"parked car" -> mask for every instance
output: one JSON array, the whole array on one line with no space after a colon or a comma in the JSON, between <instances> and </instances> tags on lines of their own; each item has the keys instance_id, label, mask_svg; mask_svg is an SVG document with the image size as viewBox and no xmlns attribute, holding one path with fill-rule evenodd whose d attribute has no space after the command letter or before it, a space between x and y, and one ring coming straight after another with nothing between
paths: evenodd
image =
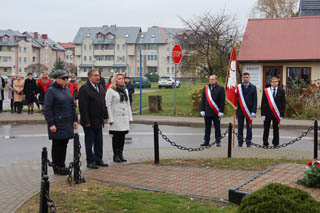
<instances>
[{"instance_id":1,"label":"parked car","mask_svg":"<svg viewBox=\"0 0 320 213\"><path fill-rule=\"evenodd\" d=\"M158 82L158 88L166 87L169 88L174 88L174 84L175 82L174 77L164 76L160 77L160 78ZM179 88L180 86L180 81L178 80L176 80L176 87Z\"/></svg>"},{"instance_id":2,"label":"parked car","mask_svg":"<svg viewBox=\"0 0 320 213\"><path fill-rule=\"evenodd\" d=\"M144 77L142 77L142 88L151 88L151 84L148 78ZM131 80L132 83L134 87L139 88L140 88L140 77L133 77Z\"/></svg>"}]
</instances>

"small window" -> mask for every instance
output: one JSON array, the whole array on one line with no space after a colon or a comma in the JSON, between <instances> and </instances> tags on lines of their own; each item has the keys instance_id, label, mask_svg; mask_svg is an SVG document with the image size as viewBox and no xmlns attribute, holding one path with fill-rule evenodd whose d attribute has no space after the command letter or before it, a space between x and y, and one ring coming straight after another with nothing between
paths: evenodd
<instances>
[{"instance_id":1,"label":"small window","mask_svg":"<svg viewBox=\"0 0 320 213\"><path fill-rule=\"evenodd\" d=\"M121 45L117 44L117 50L120 50L120 46Z\"/></svg>"},{"instance_id":2,"label":"small window","mask_svg":"<svg viewBox=\"0 0 320 213\"><path fill-rule=\"evenodd\" d=\"M84 61L88 60L87 59L85 55L84 57Z\"/></svg>"},{"instance_id":3,"label":"small window","mask_svg":"<svg viewBox=\"0 0 320 213\"><path fill-rule=\"evenodd\" d=\"M36 60L36 57L33 57L33 62L37 61Z\"/></svg>"},{"instance_id":4,"label":"small window","mask_svg":"<svg viewBox=\"0 0 320 213\"><path fill-rule=\"evenodd\" d=\"M83 47L84 50L88 49L87 48L86 44L84 44Z\"/></svg>"},{"instance_id":5,"label":"small window","mask_svg":"<svg viewBox=\"0 0 320 213\"><path fill-rule=\"evenodd\" d=\"M20 56L18 59L19 63L23 62L22 61Z\"/></svg>"},{"instance_id":6,"label":"small window","mask_svg":"<svg viewBox=\"0 0 320 213\"><path fill-rule=\"evenodd\" d=\"M89 45L89 50L92 50L92 45Z\"/></svg>"},{"instance_id":7,"label":"small window","mask_svg":"<svg viewBox=\"0 0 320 213\"><path fill-rule=\"evenodd\" d=\"M17 48L19 49L19 52L21 52L21 47Z\"/></svg>"},{"instance_id":8,"label":"small window","mask_svg":"<svg viewBox=\"0 0 320 213\"><path fill-rule=\"evenodd\" d=\"M91 63L92 59L92 56L89 56L89 60Z\"/></svg>"},{"instance_id":9,"label":"small window","mask_svg":"<svg viewBox=\"0 0 320 213\"><path fill-rule=\"evenodd\" d=\"M167 67L167 73L170 73L170 69L171 68Z\"/></svg>"},{"instance_id":10,"label":"small window","mask_svg":"<svg viewBox=\"0 0 320 213\"><path fill-rule=\"evenodd\" d=\"M28 58L24 57L24 63L27 63L27 59Z\"/></svg>"},{"instance_id":11,"label":"small window","mask_svg":"<svg viewBox=\"0 0 320 213\"><path fill-rule=\"evenodd\" d=\"M26 46L25 48L24 46L24 52L28 51L27 50Z\"/></svg>"},{"instance_id":12,"label":"small window","mask_svg":"<svg viewBox=\"0 0 320 213\"><path fill-rule=\"evenodd\" d=\"M123 50L125 50L125 44L123 44L122 47Z\"/></svg>"},{"instance_id":13,"label":"small window","mask_svg":"<svg viewBox=\"0 0 320 213\"><path fill-rule=\"evenodd\" d=\"M8 68L5 67L4 70L4 72L8 72Z\"/></svg>"}]
</instances>

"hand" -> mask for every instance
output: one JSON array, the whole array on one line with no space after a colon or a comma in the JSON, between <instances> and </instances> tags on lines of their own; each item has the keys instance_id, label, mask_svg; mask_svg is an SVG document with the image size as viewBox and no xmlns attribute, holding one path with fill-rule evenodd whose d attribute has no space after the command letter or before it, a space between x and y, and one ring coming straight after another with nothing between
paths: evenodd
<instances>
[{"instance_id":1,"label":"hand","mask_svg":"<svg viewBox=\"0 0 320 213\"><path fill-rule=\"evenodd\" d=\"M264 122L266 117L265 116L261 116L261 117Z\"/></svg>"},{"instance_id":2,"label":"hand","mask_svg":"<svg viewBox=\"0 0 320 213\"><path fill-rule=\"evenodd\" d=\"M77 129L78 125L78 123L76 122L73 123L73 128L76 129Z\"/></svg>"},{"instance_id":3,"label":"hand","mask_svg":"<svg viewBox=\"0 0 320 213\"><path fill-rule=\"evenodd\" d=\"M86 123L85 127L88 128L92 125L89 124L91 123L87 124Z\"/></svg>"},{"instance_id":4,"label":"hand","mask_svg":"<svg viewBox=\"0 0 320 213\"><path fill-rule=\"evenodd\" d=\"M113 124L113 122L109 122L109 125L112 126Z\"/></svg>"},{"instance_id":5,"label":"hand","mask_svg":"<svg viewBox=\"0 0 320 213\"><path fill-rule=\"evenodd\" d=\"M104 119L104 123L106 124L108 120L109 119Z\"/></svg>"},{"instance_id":6,"label":"hand","mask_svg":"<svg viewBox=\"0 0 320 213\"><path fill-rule=\"evenodd\" d=\"M57 126L53 125L51 126L50 127L50 131L54 133L56 132L56 127Z\"/></svg>"},{"instance_id":7,"label":"hand","mask_svg":"<svg viewBox=\"0 0 320 213\"><path fill-rule=\"evenodd\" d=\"M256 117L256 114L255 113L251 113L251 117L254 118Z\"/></svg>"},{"instance_id":8,"label":"hand","mask_svg":"<svg viewBox=\"0 0 320 213\"><path fill-rule=\"evenodd\" d=\"M201 111L200 114L203 118L205 115L205 111Z\"/></svg>"},{"instance_id":9,"label":"hand","mask_svg":"<svg viewBox=\"0 0 320 213\"><path fill-rule=\"evenodd\" d=\"M224 115L224 113L219 112L218 115L219 118L222 118Z\"/></svg>"}]
</instances>

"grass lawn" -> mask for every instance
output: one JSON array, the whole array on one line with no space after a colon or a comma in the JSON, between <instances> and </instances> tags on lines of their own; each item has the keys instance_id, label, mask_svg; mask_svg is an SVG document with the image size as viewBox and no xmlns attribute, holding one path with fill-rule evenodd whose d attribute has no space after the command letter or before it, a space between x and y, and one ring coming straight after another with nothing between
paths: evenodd
<instances>
[{"instance_id":1,"label":"grass lawn","mask_svg":"<svg viewBox=\"0 0 320 213\"><path fill-rule=\"evenodd\" d=\"M193 89L199 88L203 88L207 83L181 83L181 87L176 89L176 102L177 116L193 116L197 117L201 115L199 111L193 111L192 108L191 94ZM145 93L142 96L142 108L148 107L148 97L154 95L158 95L162 96L162 107L163 111L156 113L152 113L147 109L143 110L143 115L173 115L174 107L174 88L166 88L158 89L157 83L152 83L152 87L149 89L160 90L155 92ZM133 95L132 111L134 112L139 110L140 104L140 94ZM226 101L225 108L225 116L232 116L232 109L230 105ZM136 91L139 91L139 88L135 88ZM220 85L224 85L221 82Z\"/></svg>"},{"instance_id":2,"label":"grass lawn","mask_svg":"<svg viewBox=\"0 0 320 213\"><path fill-rule=\"evenodd\" d=\"M102 212L201 212L224 213L236 213L237 207L233 205L206 200L196 199L180 195L139 190L126 187L89 180L88 182L83 184L70 186L66 181L55 184L50 187L50 196L54 201L57 208L57 212L61 213L84 212L93 212L97 213ZM37 194L16 211L20 213L28 212L33 213L39 211L39 194Z\"/></svg>"}]
</instances>

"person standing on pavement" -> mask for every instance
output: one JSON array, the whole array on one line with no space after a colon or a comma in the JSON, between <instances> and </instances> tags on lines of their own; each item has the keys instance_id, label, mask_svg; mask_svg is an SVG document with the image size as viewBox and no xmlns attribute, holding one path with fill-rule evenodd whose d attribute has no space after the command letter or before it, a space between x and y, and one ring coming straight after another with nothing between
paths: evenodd
<instances>
[{"instance_id":1,"label":"person standing on pavement","mask_svg":"<svg viewBox=\"0 0 320 213\"><path fill-rule=\"evenodd\" d=\"M242 83L237 85L237 94L238 98L237 109L236 114L238 122L238 147L242 147L244 140L243 141L243 136L244 120L246 120L246 143L247 147L251 147L252 133L252 120L256 117L257 105L257 91L256 86L251 83L250 82L250 74L248 73L243 73L242 78Z\"/></svg>"},{"instance_id":2,"label":"person standing on pavement","mask_svg":"<svg viewBox=\"0 0 320 213\"><path fill-rule=\"evenodd\" d=\"M10 101L11 113L17 112L16 111L16 107L14 103L14 92L13 83L15 79L15 75L16 77L15 73L11 73L10 75L10 79L8 81L8 98Z\"/></svg>"},{"instance_id":3,"label":"person standing on pavement","mask_svg":"<svg viewBox=\"0 0 320 213\"><path fill-rule=\"evenodd\" d=\"M102 76L102 72L99 71L99 77L100 75L99 82L99 83L103 88L104 90L106 88L106 84L105 80Z\"/></svg>"},{"instance_id":4,"label":"person standing on pavement","mask_svg":"<svg viewBox=\"0 0 320 213\"><path fill-rule=\"evenodd\" d=\"M98 169L98 166L103 166L107 167L109 165L103 161L103 134L102 129L104 125L104 120L108 119L108 112L106 108L105 95L105 89L103 85L99 84L100 75L98 70L94 69L88 72L88 81L80 88L79 93L79 102L80 118L80 122L83 127L85 135L85 142L87 167L93 169Z\"/></svg>"},{"instance_id":5,"label":"person standing on pavement","mask_svg":"<svg viewBox=\"0 0 320 213\"><path fill-rule=\"evenodd\" d=\"M128 161L124 159L123 154L124 145L125 139L125 135L130 131L129 123L133 121L133 119L130 105L129 94L124 84L124 78L122 74L115 74L113 78L112 77L111 87L108 89L106 97L106 103L108 111L109 117L109 132L112 136L112 144L114 156L113 157L113 161L118 163L120 162L124 162Z\"/></svg>"},{"instance_id":6,"label":"person standing on pavement","mask_svg":"<svg viewBox=\"0 0 320 213\"><path fill-rule=\"evenodd\" d=\"M46 96L44 104L44 115L47 123L48 129L49 140L52 140L52 150L51 150L53 165L54 174L63 175L68 175L68 169L65 165L65 161L66 157L68 140L74 138L74 129L77 129L77 125L78 119L76 112L75 106L70 91L66 86L68 78L68 73L64 70L56 70L53 74L53 78L57 80L50 86L46 92Z\"/></svg>"},{"instance_id":7,"label":"person standing on pavement","mask_svg":"<svg viewBox=\"0 0 320 213\"><path fill-rule=\"evenodd\" d=\"M28 73L28 78L25 80L24 89L23 91L25 95L25 99L28 107L28 114L33 114L34 103L36 96L36 95L38 91L36 81L33 79L32 74L33 73Z\"/></svg>"},{"instance_id":8,"label":"person standing on pavement","mask_svg":"<svg viewBox=\"0 0 320 213\"><path fill-rule=\"evenodd\" d=\"M75 80L75 76L73 73L71 76L71 79L68 84L68 88L69 88L71 93L74 100L75 105L77 105L78 96L79 92L79 89L77 81Z\"/></svg>"},{"instance_id":9,"label":"person standing on pavement","mask_svg":"<svg viewBox=\"0 0 320 213\"><path fill-rule=\"evenodd\" d=\"M225 92L224 88L217 84L219 78L215 75L211 75L209 78L209 84L205 86L202 92L201 104L200 105L200 113L203 118L204 116L205 126L205 130L204 143L200 146L209 146L210 138L212 122L214 123L216 144L217 147L221 147L221 138L220 119L224 116L225 96Z\"/></svg>"},{"instance_id":10,"label":"person standing on pavement","mask_svg":"<svg viewBox=\"0 0 320 213\"><path fill-rule=\"evenodd\" d=\"M131 82L131 79L129 77L125 77L125 85L128 91L130 103L130 106L132 106L132 96L134 93L135 92L134 87Z\"/></svg>"},{"instance_id":11,"label":"person standing on pavement","mask_svg":"<svg viewBox=\"0 0 320 213\"><path fill-rule=\"evenodd\" d=\"M268 142L270 125L272 120L273 126L273 140L272 142L275 148L279 147L279 129L280 121L284 117L286 100L285 99L285 92L279 85L279 79L276 77L272 77L271 80L271 86L267 88L265 88L263 93L261 105L261 112L262 120L264 121L263 144L264 148L268 148L269 143Z\"/></svg>"},{"instance_id":12,"label":"person standing on pavement","mask_svg":"<svg viewBox=\"0 0 320 213\"><path fill-rule=\"evenodd\" d=\"M5 85L6 83L4 79L1 75L1 72L0 75L0 114L3 110L3 105L4 95L4 91Z\"/></svg>"},{"instance_id":13,"label":"person standing on pavement","mask_svg":"<svg viewBox=\"0 0 320 213\"><path fill-rule=\"evenodd\" d=\"M23 106L22 102L24 98L23 89L24 89L24 85L25 81L22 78L21 74L18 74L16 79L13 84L14 92L14 100L16 107L17 105L17 111L19 115L20 113L21 115Z\"/></svg>"},{"instance_id":14,"label":"person standing on pavement","mask_svg":"<svg viewBox=\"0 0 320 213\"><path fill-rule=\"evenodd\" d=\"M44 103L45 95L48 89L52 82L52 80L48 77L48 73L47 71L43 71L42 74L42 76L38 81L39 96L38 101L39 99L39 104L41 105L41 109L43 112L44 108Z\"/></svg>"}]
</instances>

